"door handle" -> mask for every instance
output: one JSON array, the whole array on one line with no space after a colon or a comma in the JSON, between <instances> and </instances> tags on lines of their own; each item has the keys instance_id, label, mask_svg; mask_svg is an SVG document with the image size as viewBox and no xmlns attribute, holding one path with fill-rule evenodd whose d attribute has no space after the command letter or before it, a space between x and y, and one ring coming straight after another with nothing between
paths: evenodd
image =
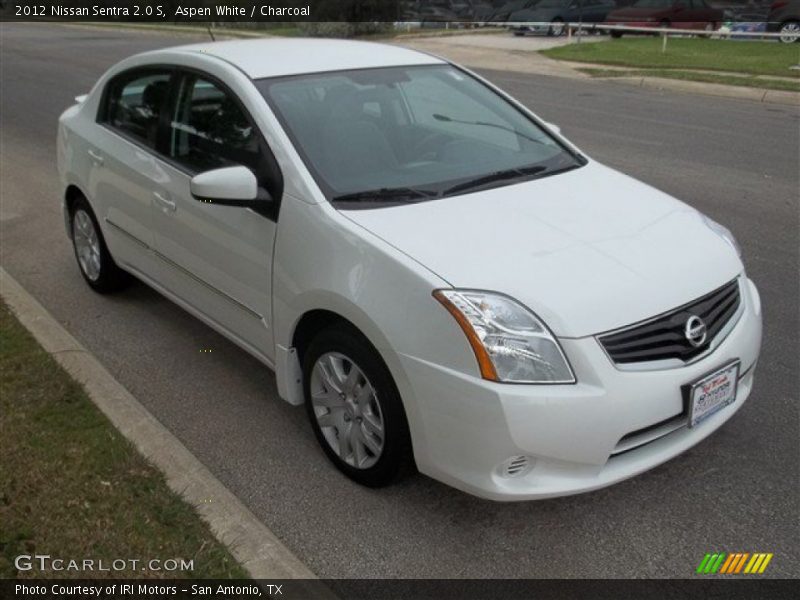
<instances>
[{"instance_id":1,"label":"door handle","mask_svg":"<svg viewBox=\"0 0 800 600\"><path fill-rule=\"evenodd\" d=\"M175 212L177 207L175 202L159 192L153 192L153 195L157 204L161 207L164 212Z\"/></svg>"},{"instance_id":2,"label":"door handle","mask_svg":"<svg viewBox=\"0 0 800 600\"><path fill-rule=\"evenodd\" d=\"M101 166L105 163L102 155L95 150L89 149L88 154L93 161L96 165Z\"/></svg>"}]
</instances>

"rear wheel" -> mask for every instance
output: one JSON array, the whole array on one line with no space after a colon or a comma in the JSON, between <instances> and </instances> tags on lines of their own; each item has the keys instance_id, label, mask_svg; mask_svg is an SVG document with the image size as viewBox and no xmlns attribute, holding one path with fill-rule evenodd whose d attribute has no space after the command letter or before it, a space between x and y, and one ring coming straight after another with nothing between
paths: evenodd
<instances>
[{"instance_id":1,"label":"rear wheel","mask_svg":"<svg viewBox=\"0 0 800 600\"><path fill-rule=\"evenodd\" d=\"M800 40L800 21L787 21L781 25L780 32L781 35L779 39L783 43L794 43Z\"/></svg>"},{"instance_id":2,"label":"rear wheel","mask_svg":"<svg viewBox=\"0 0 800 600\"><path fill-rule=\"evenodd\" d=\"M303 358L303 373L306 408L314 433L327 456L339 470L358 483L371 487L385 486L412 469L413 463L409 431L401 399L390 374L374 347L358 332L351 327L336 325L321 332L311 343Z\"/></svg>"},{"instance_id":3,"label":"rear wheel","mask_svg":"<svg viewBox=\"0 0 800 600\"><path fill-rule=\"evenodd\" d=\"M564 22L559 18L557 18L552 21L548 30L548 35L554 37L559 37L563 35L566 29Z\"/></svg>"},{"instance_id":4,"label":"rear wheel","mask_svg":"<svg viewBox=\"0 0 800 600\"><path fill-rule=\"evenodd\" d=\"M618 39L622 37L623 36L623 32L622 31L618 31L612 30L610 33L611 37L615 39Z\"/></svg>"},{"instance_id":5,"label":"rear wheel","mask_svg":"<svg viewBox=\"0 0 800 600\"><path fill-rule=\"evenodd\" d=\"M81 273L85 280L92 289L100 293L110 293L122 289L130 282L131 276L117 266L109 252L93 211L85 197L79 197L75 202L70 211L70 222L73 246L75 254Z\"/></svg>"}]
</instances>

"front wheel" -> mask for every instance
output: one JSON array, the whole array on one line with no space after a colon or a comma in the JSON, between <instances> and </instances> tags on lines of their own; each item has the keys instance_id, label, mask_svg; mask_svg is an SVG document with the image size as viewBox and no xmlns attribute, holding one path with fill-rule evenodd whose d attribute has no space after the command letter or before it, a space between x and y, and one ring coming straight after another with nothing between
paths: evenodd
<instances>
[{"instance_id":1,"label":"front wheel","mask_svg":"<svg viewBox=\"0 0 800 600\"><path fill-rule=\"evenodd\" d=\"M358 483L371 487L379 487L387 485L409 470L413 464L409 431L401 399L390 374L374 347L359 333L351 327L337 325L321 332L311 343L303 358L303 374L307 413L316 437L328 457L340 471Z\"/></svg>"},{"instance_id":2,"label":"front wheel","mask_svg":"<svg viewBox=\"0 0 800 600\"><path fill-rule=\"evenodd\" d=\"M85 197L80 197L75 202L70 212L70 222L73 246L74 252L82 275L84 279L92 289L100 293L110 293L124 288L130 281L130 276L117 266L109 252L93 211Z\"/></svg>"},{"instance_id":3,"label":"front wheel","mask_svg":"<svg viewBox=\"0 0 800 600\"><path fill-rule=\"evenodd\" d=\"M787 21L781 25L779 38L782 43L794 43L800 41L800 21Z\"/></svg>"},{"instance_id":4,"label":"front wheel","mask_svg":"<svg viewBox=\"0 0 800 600\"><path fill-rule=\"evenodd\" d=\"M623 35L623 33L622 31L612 30L610 34L612 38L616 39L620 39Z\"/></svg>"}]
</instances>

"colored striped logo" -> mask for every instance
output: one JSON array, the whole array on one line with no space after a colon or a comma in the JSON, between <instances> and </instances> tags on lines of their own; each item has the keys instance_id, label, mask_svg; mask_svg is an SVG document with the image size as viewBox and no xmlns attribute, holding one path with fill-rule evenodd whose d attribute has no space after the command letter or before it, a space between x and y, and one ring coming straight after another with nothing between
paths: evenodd
<instances>
[{"instance_id":1,"label":"colored striped logo","mask_svg":"<svg viewBox=\"0 0 800 600\"><path fill-rule=\"evenodd\" d=\"M696 570L696 574L760 574L764 573L769 563L773 557L773 553L721 553L706 553Z\"/></svg>"}]
</instances>

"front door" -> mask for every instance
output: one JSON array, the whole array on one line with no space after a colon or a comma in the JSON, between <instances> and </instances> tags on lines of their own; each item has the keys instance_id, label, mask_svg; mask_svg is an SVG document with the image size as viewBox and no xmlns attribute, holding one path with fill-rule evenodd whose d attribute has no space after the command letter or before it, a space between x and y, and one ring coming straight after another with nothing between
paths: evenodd
<instances>
[{"instance_id":1,"label":"front door","mask_svg":"<svg viewBox=\"0 0 800 600\"><path fill-rule=\"evenodd\" d=\"M171 291L265 358L272 362L274 353L271 320L272 253L276 229L275 215L258 213L248 208L222 206L201 202L190 195L190 180L197 173L228 166L243 165L253 170L262 186L269 190L269 170L266 166L268 149L258 130L233 94L210 77L188 72L181 74L173 93L169 123L164 144L166 180L153 194L153 226L155 247L163 273L159 280L171 286Z\"/></svg>"}]
</instances>

